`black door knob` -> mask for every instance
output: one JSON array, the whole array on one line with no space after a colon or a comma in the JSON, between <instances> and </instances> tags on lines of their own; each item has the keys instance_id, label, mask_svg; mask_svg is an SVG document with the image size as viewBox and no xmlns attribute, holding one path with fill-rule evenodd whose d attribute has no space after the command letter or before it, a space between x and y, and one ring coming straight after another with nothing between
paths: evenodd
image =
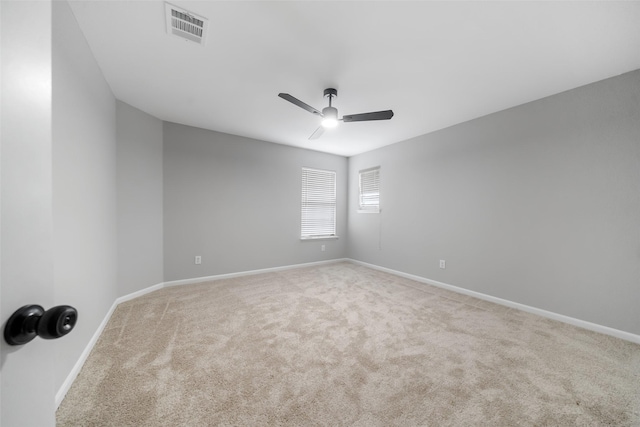
<instances>
[{"instance_id":1,"label":"black door knob","mask_svg":"<svg viewBox=\"0 0 640 427\"><path fill-rule=\"evenodd\" d=\"M78 316L76 308L66 305L57 306L45 311L40 305L26 305L14 312L7 322L4 331L4 337L6 342L11 345L21 345L29 342L38 336L44 339L52 339L61 337L69 333L74 327L77 321Z\"/></svg>"}]
</instances>

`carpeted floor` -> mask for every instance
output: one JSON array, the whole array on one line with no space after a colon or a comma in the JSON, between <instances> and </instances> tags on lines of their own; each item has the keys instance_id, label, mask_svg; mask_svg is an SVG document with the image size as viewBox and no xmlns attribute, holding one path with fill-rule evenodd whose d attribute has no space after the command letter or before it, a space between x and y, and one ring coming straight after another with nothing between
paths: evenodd
<instances>
[{"instance_id":1,"label":"carpeted floor","mask_svg":"<svg viewBox=\"0 0 640 427\"><path fill-rule=\"evenodd\" d=\"M617 339L349 263L338 263L168 288L119 305L57 413L58 426L211 426L215 425L380 426L640 426L640 345Z\"/></svg>"}]
</instances>

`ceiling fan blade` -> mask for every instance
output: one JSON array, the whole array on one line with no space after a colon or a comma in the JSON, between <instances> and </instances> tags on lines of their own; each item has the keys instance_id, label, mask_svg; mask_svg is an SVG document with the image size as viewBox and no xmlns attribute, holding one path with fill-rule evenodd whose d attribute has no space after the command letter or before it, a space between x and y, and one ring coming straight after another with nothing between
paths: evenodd
<instances>
[{"instance_id":1,"label":"ceiling fan blade","mask_svg":"<svg viewBox=\"0 0 640 427\"><path fill-rule=\"evenodd\" d=\"M394 115L393 110L387 110L383 111L374 112L348 115L343 116L343 122L369 121L378 120L386 120L391 119Z\"/></svg>"},{"instance_id":2,"label":"ceiling fan blade","mask_svg":"<svg viewBox=\"0 0 640 427\"><path fill-rule=\"evenodd\" d=\"M287 93L279 93L278 96L300 107L310 112L315 115L322 116L322 112L312 107Z\"/></svg>"},{"instance_id":3,"label":"ceiling fan blade","mask_svg":"<svg viewBox=\"0 0 640 427\"><path fill-rule=\"evenodd\" d=\"M320 138L320 137L324 132L324 128L323 126L319 126L308 139L310 140L314 140Z\"/></svg>"}]
</instances>

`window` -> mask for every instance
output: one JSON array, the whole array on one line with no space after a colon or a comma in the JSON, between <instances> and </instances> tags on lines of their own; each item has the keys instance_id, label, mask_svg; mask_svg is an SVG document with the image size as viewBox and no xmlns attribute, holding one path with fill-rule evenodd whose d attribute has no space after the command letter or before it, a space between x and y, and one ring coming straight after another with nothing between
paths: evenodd
<instances>
[{"instance_id":1,"label":"window","mask_svg":"<svg viewBox=\"0 0 640 427\"><path fill-rule=\"evenodd\" d=\"M358 212L363 213L380 213L380 166L359 171L359 208Z\"/></svg>"},{"instance_id":2,"label":"window","mask_svg":"<svg viewBox=\"0 0 640 427\"><path fill-rule=\"evenodd\" d=\"M301 239L327 238L336 238L336 172L306 168L302 168L302 197L301 220Z\"/></svg>"}]
</instances>

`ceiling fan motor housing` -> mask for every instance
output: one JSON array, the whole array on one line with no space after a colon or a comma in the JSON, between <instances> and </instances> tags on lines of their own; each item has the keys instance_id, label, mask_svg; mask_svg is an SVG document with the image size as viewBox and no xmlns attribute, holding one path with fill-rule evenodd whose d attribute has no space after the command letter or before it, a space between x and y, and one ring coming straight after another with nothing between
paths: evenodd
<instances>
[{"instance_id":1,"label":"ceiling fan motor housing","mask_svg":"<svg viewBox=\"0 0 640 427\"><path fill-rule=\"evenodd\" d=\"M322 113L325 118L331 118L335 120L339 119L338 118L338 113L337 108L329 106L331 107L327 107L323 108Z\"/></svg>"},{"instance_id":2,"label":"ceiling fan motor housing","mask_svg":"<svg viewBox=\"0 0 640 427\"><path fill-rule=\"evenodd\" d=\"M338 120L338 110L334 107L330 106L326 107L322 110L323 118L321 125L326 128L332 128L337 126Z\"/></svg>"}]
</instances>

